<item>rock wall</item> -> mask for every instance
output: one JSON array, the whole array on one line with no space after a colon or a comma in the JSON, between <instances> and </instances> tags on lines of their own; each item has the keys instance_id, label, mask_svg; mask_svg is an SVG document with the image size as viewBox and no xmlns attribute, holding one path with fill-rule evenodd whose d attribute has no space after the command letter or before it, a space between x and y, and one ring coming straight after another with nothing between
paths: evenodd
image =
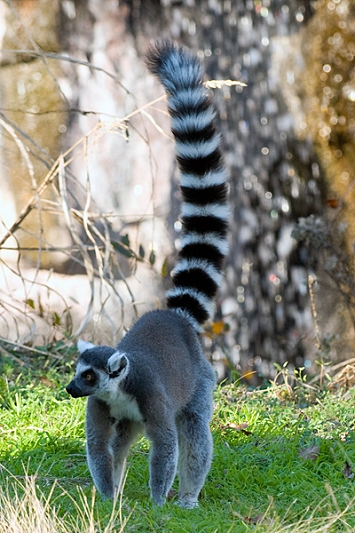
<instances>
[{"instance_id":1,"label":"rock wall","mask_svg":"<svg viewBox=\"0 0 355 533\"><path fill-rule=\"evenodd\" d=\"M40 0L39 1L13 2L8 5L2 1L0 12L1 26L6 29L1 36L0 87L2 106L0 117L2 121L2 154L1 181L7 193L0 200L2 217L5 227L9 227L27 204L34 196L38 187L44 179L60 152L68 118L59 82L63 70L58 62L47 57L16 52L23 50L58 52L59 48L56 32L56 16L58 12L58 1ZM43 196L43 202L38 198L35 202L35 207L24 221L20 230L16 234L16 240L7 241L3 246L19 246L23 249L22 254L33 263L48 268L56 263L59 258L36 249L45 248L50 242L55 246L69 241L64 226L59 217L47 211L48 203L55 200L55 193L48 187ZM6 231L3 225L0 229L0 236L5 235Z\"/></svg>"}]
</instances>

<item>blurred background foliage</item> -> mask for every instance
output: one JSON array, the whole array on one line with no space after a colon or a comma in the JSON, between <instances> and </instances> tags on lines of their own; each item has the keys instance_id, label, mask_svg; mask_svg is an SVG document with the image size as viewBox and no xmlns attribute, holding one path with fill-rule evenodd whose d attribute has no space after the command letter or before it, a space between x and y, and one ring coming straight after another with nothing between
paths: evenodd
<instances>
[{"instance_id":1,"label":"blurred background foliage","mask_svg":"<svg viewBox=\"0 0 355 533\"><path fill-rule=\"evenodd\" d=\"M326 206L336 211L331 216L343 219L347 226L345 231L347 244L350 255L354 254L355 232L354 207L355 191L353 180L355 164L354 143L355 121L355 6L352 2L322 0L316 3L316 13L303 33L302 40L302 51L305 62L305 69L301 79L302 85L306 125L304 131L310 133L325 172L327 191Z\"/></svg>"}]
</instances>

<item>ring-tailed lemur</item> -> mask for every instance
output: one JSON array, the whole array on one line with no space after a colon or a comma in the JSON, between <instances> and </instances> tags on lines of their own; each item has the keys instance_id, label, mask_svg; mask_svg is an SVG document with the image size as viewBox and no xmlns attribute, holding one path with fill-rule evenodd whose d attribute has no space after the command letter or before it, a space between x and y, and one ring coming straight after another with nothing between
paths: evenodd
<instances>
[{"instance_id":1,"label":"ring-tailed lemur","mask_svg":"<svg viewBox=\"0 0 355 533\"><path fill-rule=\"evenodd\" d=\"M178 504L189 509L198 505L198 497L211 463L213 446L209 425L212 413L212 393L215 383L215 372L204 357L199 338L202 324L213 314L215 296L222 277L222 264L228 248L226 237L228 222L227 189L227 177L220 150L220 135L216 133L214 122L215 111L203 83L203 71L196 57L189 52L168 42L154 44L146 59L150 71L157 76L166 89L172 130L176 143L177 159L180 170L182 199L181 216L183 231L179 258L172 276L173 288L167 292L167 310L154 310L143 315L115 348L94 345L84 341L77 342L80 354L75 377L65 390L74 397L88 396L86 420L87 452L88 465L97 489L103 495L113 499L120 490L128 451L136 436L143 431L151 442L150 459L150 486L152 499L159 505L164 504L178 468L179 482Z\"/></svg>"}]
</instances>

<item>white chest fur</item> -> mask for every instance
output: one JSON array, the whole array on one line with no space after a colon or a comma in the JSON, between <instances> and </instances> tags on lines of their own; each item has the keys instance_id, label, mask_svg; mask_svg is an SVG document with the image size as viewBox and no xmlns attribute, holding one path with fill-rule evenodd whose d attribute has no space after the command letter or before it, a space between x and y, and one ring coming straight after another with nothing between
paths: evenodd
<instances>
[{"instance_id":1,"label":"white chest fur","mask_svg":"<svg viewBox=\"0 0 355 533\"><path fill-rule=\"evenodd\" d=\"M125 418L139 422L143 422L143 418L141 414L136 399L127 394L120 389L119 385L115 379L110 379L105 392L103 392L97 396L109 406L110 412L110 416L115 419L118 420Z\"/></svg>"}]
</instances>

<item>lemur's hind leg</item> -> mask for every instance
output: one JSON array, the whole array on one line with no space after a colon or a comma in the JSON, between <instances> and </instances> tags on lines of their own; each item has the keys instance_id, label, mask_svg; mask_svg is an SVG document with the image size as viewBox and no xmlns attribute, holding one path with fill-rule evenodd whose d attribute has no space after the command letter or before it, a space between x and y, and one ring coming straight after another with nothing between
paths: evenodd
<instances>
[{"instance_id":1,"label":"lemur's hind leg","mask_svg":"<svg viewBox=\"0 0 355 533\"><path fill-rule=\"evenodd\" d=\"M209 423L211 418L212 408L212 390L208 387L204 387L204 390L200 390L185 409L179 417L178 422L179 446L179 464L178 468L179 478L179 488L178 505L187 508L198 507L198 496L203 485L211 464L213 451L213 443Z\"/></svg>"},{"instance_id":2,"label":"lemur's hind leg","mask_svg":"<svg viewBox=\"0 0 355 533\"><path fill-rule=\"evenodd\" d=\"M115 430L111 439L110 446L113 457L113 479L115 495L121 493L126 466L126 459L131 446L136 439L138 435L142 430L142 423L137 422L126 419L121 419L115 426Z\"/></svg>"},{"instance_id":3,"label":"lemur's hind leg","mask_svg":"<svg viewBox=\"0 0 355 533\"><path fill-rule=\"evenodd\" d=\"M157 423L147 425L147 437L151 440L150 459L150 485L152 500L159 506L163 505L174 480L177 468L178 458L178 439L176 427L174 420L166 420L162 419Z\"/></svg>"}]
</instances>

